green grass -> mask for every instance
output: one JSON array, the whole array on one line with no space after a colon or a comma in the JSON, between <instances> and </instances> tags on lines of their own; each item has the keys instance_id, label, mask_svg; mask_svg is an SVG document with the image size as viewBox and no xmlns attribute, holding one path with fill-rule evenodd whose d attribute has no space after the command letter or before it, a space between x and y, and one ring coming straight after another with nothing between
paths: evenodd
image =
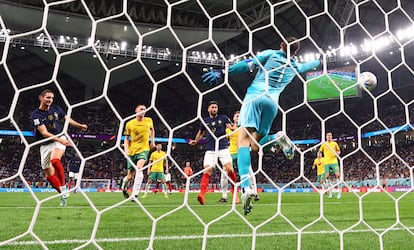
<instances>
[{"instance_id":1,"label":"green grass","mask_svg":"<svg viewBox=\"0 0 414 250\"><path fill-rule=\"evenodd\" d=\"M356 96L357 94L356 86L350 88L350 86L355 85L355 81L354 81L334 75L330 74L330 79L327 75L323 75L315 79L310 80L307 85L308 90L307 91L307 101L314 100L328 99L335 98L339 98L340 94L340 90L344 90L343 93L344 97Z\"/></svg>"},{"instance_id":2,"label":"green grass","mask_svg":"<svg viewBox=\"0 0 414 250\"><path fill-rule=\"evenodd\" d=\"M383 193L360 194L344 193L342 199L328 199L325 195L322 202L318 193L283 193L278 207L278 193L261 193L261 201L254 203L253 212L247 216L242 215L241 204L232 209L232 204L217 204L220 194L207 193L207 204L202 206L197 203L195 193L189 194L187 203L184 194L173 194L169 199L165 199L162 194L149 194L147 198L140 200L141 204L136 204L124 199L121 193L91 193L70 195L67 207L59 207L59 198L44 200L54 194L47 193L35 193L36 197L41 201L39 210L35 210L36 204L35 199L28 193L0 193L0 243L18 236L24 236L8 245L0 245L0 249L42 249L36 238L42 240L48 249L71 249L83 246L87 249L94 249L98 246L105 249L202 249L204 243L208 249L252 249L253 243L256 249L298 249L298 245L302 249L340 249L341 238L345 249L379 249L382 241L385 249L411 249L414 244L414 194L393 193L393 198ZM209 235L203 244L203 234ZM30 224L34 217L36 223ZM92 207L87 198L95 205Z\"/></svg>"}]
</instances>

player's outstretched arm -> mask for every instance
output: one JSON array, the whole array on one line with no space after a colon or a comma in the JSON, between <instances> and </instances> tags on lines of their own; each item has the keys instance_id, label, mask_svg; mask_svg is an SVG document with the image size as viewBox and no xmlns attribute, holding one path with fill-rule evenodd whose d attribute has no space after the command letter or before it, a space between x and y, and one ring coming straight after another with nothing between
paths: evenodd
<instances>
[{"instance_id":1,"label":"player's outstretched arm","mask_svg":"<svg viewBox=\"0 0 414 250\"><path fill-rule=\"evenodd\" d=\"M220 82L222 78L224 73L223 70L216 69L212 68L205 68L204 67L203 72L207 72L202 75L202 77L203 83L207 84L211 86L212 86Z\"/></svg>"},{"instance_id":2,"label":"player's outstretched arm","mask_svg":"<svg viewBox=\"0 0 414 250\"><path fill-rule=\"evenodd\" d=\"M207 72L202 75L202 79L204 83L209 85L212 86L220 82L222 79L225 73L224 69L204 68L203 67L203 72ZM235 74L247 72L252 72L257 66L256 60L254 59L247 59L242 61L241 61L234 64L229 67L229 74Z\"/></svg>"}]
</instances>

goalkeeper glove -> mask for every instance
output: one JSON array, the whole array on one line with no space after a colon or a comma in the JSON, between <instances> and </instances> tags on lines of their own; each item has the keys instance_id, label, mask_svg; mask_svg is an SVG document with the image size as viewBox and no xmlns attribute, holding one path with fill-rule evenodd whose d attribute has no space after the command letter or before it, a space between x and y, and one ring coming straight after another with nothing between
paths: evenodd
<instances>
[{"instance_id":1,"label":"goalkeeper glove","mask_svg":"<svg viewBox=\"0 0 414 250\"><path fill-rule=\"evenodd\" d=\"M218 83L221 79L224 73L222 70L219 70L211 68L207 69L208 68L204 68L203 71L207 71L207 73L204 73L202 76L203 83L213 86Z\"/></svg>"}]
</instances>

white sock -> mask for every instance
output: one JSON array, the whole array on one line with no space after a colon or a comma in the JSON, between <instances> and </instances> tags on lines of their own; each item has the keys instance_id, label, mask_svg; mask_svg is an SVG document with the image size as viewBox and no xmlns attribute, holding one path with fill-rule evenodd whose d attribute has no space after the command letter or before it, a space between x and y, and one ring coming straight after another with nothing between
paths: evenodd
<instances>
[{"instance_id":1,"label":"white sock","mask_svg":"<svg viewBox=\"0 0 414 250\"><path fill-rule=\"evenodd\" d=\"M134 196L138 196L140 192L141 187L143 180L143 176L144 178L142 171L143 170L138 170L136 174L134 183L133 194Z\"/></svg>"},{"instance_id":2,"label":"white sock","mask_svg":"<svg viewBox=\"0 0 414 250\"><path fill-rule=\"evenodd\" d=\"M62 193L62 198L67 198L69 197L69 193L66 187L66 185L64 186L60 186L60 189Z\"/></svg>"},{"instance_id":3,"label":"white sock","mask_svg":"<svg viewBox=\"0 0 414 250\"><path fill-rule=\"evenodd\" d=\"M221 180L220 180L222 191L222 198L227 199L228 183L228 181L227 174L226 174L222 172L221 175Z\"/></svg>"},{"instance_id":4,"label":"white sock","mask_svg":"<svg viewBox=\"0 0 414 250\"><path fill-rule=\"evenodd\" d=\"M121 188L122 190L126 190L128 186L129 182L128 178L127 177L126 175L123 179Z\"/></svg>"},{"instance_id":5,"label":"white sock","mask_svg":"<svg viewBox=\"0 0 414 250\"><path fill-rule=\"evenodd\" d=\"M259 193L257 191L256 178L253 171L251 167L249 168L250 180L251 186L253 190L254 194L255 194Z\"/></svg>"}]
</instances>

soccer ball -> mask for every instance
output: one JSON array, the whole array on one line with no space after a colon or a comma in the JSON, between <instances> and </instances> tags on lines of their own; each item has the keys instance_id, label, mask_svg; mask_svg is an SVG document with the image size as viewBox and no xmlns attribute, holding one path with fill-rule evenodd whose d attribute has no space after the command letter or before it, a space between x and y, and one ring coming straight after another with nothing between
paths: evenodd
<instances>
[{"instance_id":1,"label":"soccer ball","mask_svg":"<svg viewBox=\"0 0 414 250\"><path fill-rule=\"evenodd\" d=\"M364 72L360 74L358 80L358 85L359 85L361 89L371 91L377 86L377 79L375 75L373 73L369 72Z\"/></svg>"}]
</instances>

